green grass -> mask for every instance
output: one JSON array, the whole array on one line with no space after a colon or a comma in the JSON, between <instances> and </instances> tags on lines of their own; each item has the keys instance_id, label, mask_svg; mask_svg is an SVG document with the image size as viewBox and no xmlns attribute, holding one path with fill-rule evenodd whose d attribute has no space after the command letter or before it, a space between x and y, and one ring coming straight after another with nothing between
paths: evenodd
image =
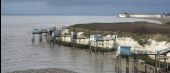
<instances>
[{"instance_id":1,"label":"green grass","mask_svg":"<svg viewBox=\"0 0 170 73\"><path fill-rule=\"evenodd\" d=\"M156 24L144 22L125 22L123 23L97 23L81 24L76 24L69 27L69 28L72 32L74 30L76 32L86 32L83 34L87 37L88 37L92 34L100 34L104 36L110 34L117 34L119 38L120 37L131 37L135 40L141 45L149 44L148 39L150 39L150 38L159 42L160 41L165 41L170 42L170 26L166 25L170 23L159 25L161 24Z\"/></svg>"}]
</instances>

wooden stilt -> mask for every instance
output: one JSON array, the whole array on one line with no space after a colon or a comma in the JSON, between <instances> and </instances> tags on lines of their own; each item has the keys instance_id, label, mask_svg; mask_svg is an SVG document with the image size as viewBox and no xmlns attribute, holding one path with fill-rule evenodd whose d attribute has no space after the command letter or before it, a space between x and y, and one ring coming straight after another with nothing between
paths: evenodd
<instances>
[{"instance_id":1,"label":"wooden stilt","mask_svg":"<svg viewBox=\"0 0 170 73\"><path fill-rule=\"evenodd\" d=\"M117 65L118 63L117 58L116 56L115 63L115 72L117 73Z\"/></svg>"},{"instance_id":2,"label":"wooden stilt","mask_svg":"<svg viewBox=\"0 0 170 73\"><path fill-rule=\"evenodd\" d=\"M118 55L118 72L116 73L120 73L120 58L119 60L120 57Z\"/></svg>"},{"instance_id":3,"label":"wooden stilt","mask_svg":"<svg viewBox=\"0 0 170 73\"><path fill-rule=\"evenodd\" d=\"M129 73L129 57L127 55L126 60L126 73Z\"/></svg>"},{"instance_id":4,"label":"wooden stilt","mask_svg":"<svg viewBox=\"0 0 170 73\"><path fill-rule=\"evenodd\" d=\"M119 73L122 73L121 66L121 56L119 56Z\"/></svg>"},{"instance_id":5,"label":"wooden stilt","mask_svg":"<svg viewBox=\"0 0 170 73\"><path fill-rule=\"evenodd\" d=\"M97 40L95 43L95 51L96 53L97 44Z\"/></svg>"},{"instance_id":6,"label":"wooden stilt","mask_svg":"<svg viewBox=\"0 0 170 73\"><path fill-rule=\"evenodd\" d=\"M157 71L157 55L155 55L155 73L159 73Z\"/></svg>"},{"instance_id":7,"label":"wooden stilt","mask_svg":"<svg viewBox=\"0 0 170 73\"><path fill-rule=\"evenodd\" d=\"M145 53L145 73L147 73L147 69L146 62L146 57L147 55Z\"/></svg>"},{"instance_id":8,"label":"wooden stilt","mask_svg":"<svg viewBox=\"0 0 170 73\"><path fill-rule=\"evenodd\" d=\"M166 72L168 69L166 67L167 63L166 62L166 57L165 59L166 54L164 54L164 60L165 68L164 66Z\"/></svg>"},{"instance_id":9,"label":"wooden stilt","mask_svg":"<svg viewBox=\"0 0 170 73\"><path fill-rule=\"evenodd\" d=\"M158 61L158 73L160 72L160 61ZM159 60L160 60L160 59L159 58Z\"/></svg>"},{"instance_id":10,"label":"wooden stilt","mask_svg":"<svg viewBox=\"0 0 170 73\"><path fill-rule=\"evenodd\" d=\"M166 69L167 73L169 68L169 63L167 61L167 69L166 67L167 71Z\"/></svg>"},{"instance_id":11,"label":"wooden stilt","mask_svg":"<svg viewBox=\"0 0 170 73\"><path fill-rule=\"evenodd\" d=\"M39 41L42 42L42 33L40 33L39 36Z\"/></svg>"},{"instance_id":12,"label":"wooden stilt","mask_svg":"<svg viewBox=\"0 0 170 73\"><path fill-rule=\"evenodd\" d=\"M137 55L135 55L134 58L134 73L138 73L137 66Z\"/></svg>"},{"instance_id":13,"label":"wooden stilt","mask_svg":"<svg viewBox=\"0 0 170 73\"><path fill-rule=\"evenodd\" d=\"M90 41L90 54L91 52L91 47L92 43Z\"/></svg>"}]
</instances>

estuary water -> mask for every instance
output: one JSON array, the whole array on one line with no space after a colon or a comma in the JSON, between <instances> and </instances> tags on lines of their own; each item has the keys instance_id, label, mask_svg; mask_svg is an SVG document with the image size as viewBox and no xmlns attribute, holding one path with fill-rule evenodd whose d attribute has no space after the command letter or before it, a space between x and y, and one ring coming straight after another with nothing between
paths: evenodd
<instances>
[{"instance_id":1,"label":"estuary water","mask_svg":"<svg viewBox=\"0 0 170 73\"><path fill-rule=\"evenodd\" d=\"M1 18L1 67L2 71L0 72L4 73L19 70L35 69L46 68L59 68L71 70L80 73L115 73L114 68L115 64L113 60L114 55L116 54L114 52L110 53L107 53L103 55L99 53L91 53L87 50L78 48L67 47L60 45L51 45L47 43L46 44L46 39L41 42L38 41L38 36L35 37L36 39L34 43L31 40L32 36L31 32L33 28L38 28L59 27L66 26L74 24L83 23L88 23L103 22L107 23L118 22L126 22L130 21L133 22L138 20L139 21L149 21L147 20L142 19L126 18L118 18L114 16L39 16L19 15L2 15ZM150 20L150 21L155 22L155 21Z\"/></svg>"}]
</instances>

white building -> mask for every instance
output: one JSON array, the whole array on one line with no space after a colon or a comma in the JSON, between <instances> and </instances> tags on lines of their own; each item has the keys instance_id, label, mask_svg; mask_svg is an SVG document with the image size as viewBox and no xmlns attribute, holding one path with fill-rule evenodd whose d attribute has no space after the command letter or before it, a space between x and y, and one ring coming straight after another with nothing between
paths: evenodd
<instances>
[{"instance_id":1,"label":"white building","mask_svg":"<svg viewBox=\"0 0 170 73\"><path fill-rule=\"evenodd\" d=\"M132 17L137 18L162 18L167 16L164 14L130 14L126 13L122 13L117 16L119 17L130 17L134 18Z\"/></svg>"},{"instance_id":2,"label":"white building","mask_svg":"<svg viewBox=\"0 0 170 73\"><path fill-rule=\"evenodd\" d=\"M123 17L124 18L129 17L129 14L127 13L122 13L117 16L119 17Z\"/></svg>"},{"instance_id":3,"label":"white building","mask_svg":"<svg viewBox=\"0 0 170 73\"><path fill-rule=\"evenodd\" d=\"M69 34L69 29L67 28L62 28L61 33L61 35Z\"/></svg>"},{"instance_id":4,"label":"white building","mask_svg":"<svg viewBox=\"0 0 170 73\"><path fill-rule=\"evenodd\" d=\"M162 18L162 15L160 14L130 14L129 17L144 18Z\"/></svg>"},{"instance_id":5,"label":"white building","mask_svg":"<svg viewBox=\"0 0 170 73\"><path fill-rule=\"evenodd\" d=\"M103 38L105 41L105 39L108 40L116 40L117 39L117 35L108 35Z\"/></svg>"}]
</instances>

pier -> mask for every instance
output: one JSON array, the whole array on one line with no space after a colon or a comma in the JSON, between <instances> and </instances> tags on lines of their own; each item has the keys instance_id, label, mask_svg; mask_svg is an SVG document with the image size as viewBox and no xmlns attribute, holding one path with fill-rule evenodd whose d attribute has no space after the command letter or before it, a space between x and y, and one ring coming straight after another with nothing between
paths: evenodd
<instances>
[{"instance_id":1,"label":"pier","mask_svg":"<svg viewBox=\"0 0 170 73\"><path fill-rule=\"evenodd\" d=\"M115 59L116 64L115 68L115 72L118 73L122 73L122 69L120 69L121 67L121 60L119 59L126 58L126 73L141 73L141 71L139 71L139 66L138 68L139 61L141 58L141 56L144 56L144 61L146 61L146 57L150 55L154 55L155 57L154 64L154 68L153 65L151 69L153 69L152 72L153 73L168 73L169 69L168 71L169 67L168 69L169 66L166 60L169 58L170 58L170 57L166 56L169 51L170 53L170 47L160 50L154 52L142 51L135 50L131 52L130 49L132 47L126 46L119 46L118 50L117 51L117 55ZM133 66L131 72L130 72L129 68L130 70L129 64L129 60L130 56L133 60ZM146 67L148 67L146 62L143 62L145 67L144 66L144 71L142 72L147 73L148 73L148 68ZM160 66L160 61L158 60L163 59L164 61L164 65L165 65L162 69ZM165 71L162 71L163 70Z\"/></svg>"}]
</instances>

